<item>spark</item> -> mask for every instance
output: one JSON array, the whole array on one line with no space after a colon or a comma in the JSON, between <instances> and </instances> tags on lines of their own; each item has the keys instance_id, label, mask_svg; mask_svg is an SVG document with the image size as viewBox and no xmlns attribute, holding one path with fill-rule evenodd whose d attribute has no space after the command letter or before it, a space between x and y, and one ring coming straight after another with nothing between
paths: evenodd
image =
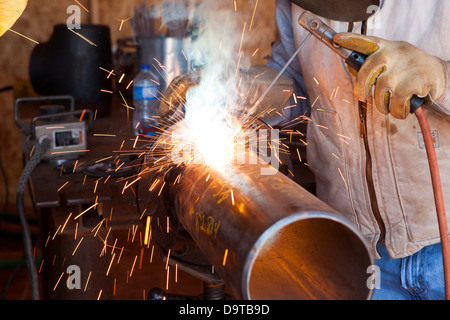
<instances>
[{"instance_id":1,"label":"spark","mask_svg":"<svg viewBox=\"0 0 450 320\"><path fill-rule=\"evenodd\" d=\"M152 263L153 256L154 250L154 246L153 244L150 258L150 263Z\"/></svg>"},{"instance_id":2,"label":"spark","mask_svg":"<svg viewBox=\"0 0 450 320\"><path fill-rule=\"evenodd\" d=\"M126 163L122 163L115 169L115 171L116 173L119 169L120 171L120 168Z\"/></svg>"},{"instance_id":3,"label":"spark","mask_svg":"<svg viewBox=\"0 0 450 320\"><path fill-rule=\"evenodd\" d=\"M249 28L249 31L251 31L254 19L258 4L258 0L256 0L256 4L255 4L251 20Z\"/></svg>"},{"instance_id":4,"label":"spark","mask_svg":"<svg viewBox=\"0 0 450 320\"><path fill-rule=\"evenodd\" d=\"M126 189L142 178L142 176L140 176L134 180L129 184L127 184L128 182L126 181L122 191L122 195Z\"/></svg>"},{"instance_id":5,"label":"spark","mask_svg":"<svg viewBox=\"0 0 450 320\"><path fill-rule=\"evenodd\" d=\"M97 229L94 234L94 238L96 236L99 230L105 219L103 219L90 231L92 232L96 229Z\"/></svg>"},{"instance_id":6,"label":"spark","mask_svg":"<svg viewBox=\"0 0 450 320\"><path fill-rule=\"evenodd\" d=\"M95 183L93 193L95 194L97 189L98 183L102 178L103 180L103 177L100 178L95 181Z\"/></svg>"},{"instance_id":7,"label":"spark","mask_svg":"<svg viewBox=\"0 0 450 320\"><path fill-rule=\"evenodd\" d=\"M347 139L351 140L351 137L350 137L337 133L337 136Z\"/></svg>"},{"instance_id":8,"label":"spark","mask_svg":"<svg viewBox=\"0 0 450 320\"><path fill-rule=\"evenodd\" d=\"M85 237L82 237L77 245L74 250L72 254L72 256L73 256L81 243L84 238Z\"/></svg>"},{"instance_id":9,"label":"spark","mask_svg":"<svg viewBox=\"0 0 450 320\"><path fill-rule=\"evenodd\" d=\"M149 216L147 216L146 223L145 233L144 240L144 245L147 245L148 243L149 235L150 231L150 227L151 217Z\"/></svg>"},{"instance_id":10,"label":"spark","mask_svg":"<svg viewBox=\"0 0 450 320\"><path fill-rule=\"evenodd\" d=\"M28 37L18 32L11 29L8 30L10 31L20 36L21 36L26 39L35 43L35 44L39 44L39 42Z\"/></svg>"},{"instance_id":11,"label":"spark","mask_svg":"<svg viewBox=\"0 0 450 320\"><path fill-rule=\"evenodd\" d=\"M103 158L96 161L94 162L97 163L102 162L111 158L112 158L112 156L108 156L108 157Z\"/></svg>"},{"instance_id":12,"label":"spark","mask_svg":"<svg viewBox=\"0 0 450 320\"><path fill-rule=\"evenodd\" d=\"M140 271L142 267L143 256L144 252L144 248L142 246L140 253L139 268Z\"/></svg>"},{"instance_id":13,"label":"spark","mask_svg":"<svg viewBox=\"0 0 450 320\"><path fill-rule=\"evenodd\" d=\"M75 217L74 216L74 220L78 219L79 217L83 215L83 214L96 206L97 206L98 203L95 203L88 208L83 211Z\"/></svg>"},{"instance_id":14,"label":"spark","mask_svg":"<svg viewBox=\"0 0 450 320\"><path fill-rule=\"evenodd\" d=\"M119 256L117 263L119 263L124 249L124 247L122 246Z\"/></svg>"},{"instance_id":15,"label":"spark","mask_svg":"<svg viewBox=\"0 0 450 320\"><path fill-rule=\"evenodd\" d=\"M111 254L112 256L114 254L114 250L116 247L116 243L117 245L118 238L116 238L114 243L112 247Z\"/></svg>"},{"instance_id":16,"label":"spark","mask_svg":"<svg viewBox=\"0 0 450 320\"><path fill-rule=\"evenodd\" d=\"M166 280L166 290L168 290L169 284L169 273L170 267L167 267Z\"/></svg>"},{"instance_id":17,"label":"spark","mask_svg":"<svg viewBox=\"0 0 450 320\"><path fill-rule=\"evenodd\" d=\"M88 152L91 150L74 150L70 151L62 151L54 152L50 153L53 155L54 154L62 154L77 153Z\"/></svg>"},{"instance_id":18,"label":"spark","mask_svg":"<svg viewBox=\"0 0 450 320\"><path fill-rule=\"evenodd\" d=\"M119 93L121 97L124 102L124 105L126 108L134 110L134 108L129 106L130 105L128 105L126 100L120 90Z\"/></svg>"},{"instance_id":19,"label":"spark","mask_svg":"<svg viewBox=\"0 0 450 320\"><path fill-rule=\"evenodd\" d=\"M67 218L61 230L61 234L63 232L66 226L66 225L68 222L72 214L72 211Z\"/></svg>"},{"instance_id":20,"label":"spark","mask_svg":"<svg viewBox=\"0 0 450 320\"><path fill-rule=\"evenodd\" d=\"M159 197L164 187L166 182L164 181L162 186L158 194Z\"/></svg>"},{"instance_id":21,"label":"spark","mask_svg":"<svg viewBox=\"0 0 450 320\"><path fill-rule=\"evenodd\" d=\"M116 75L112 72L115 70L108 70L102 67L99 67L99 69L108 73L109 74L111 74L115 76Z\"/></svg>"},{"instance_id":22,"label":"spark","mask_svg":"<svg viewBox=\"0 0 450 320\"><path fill-rule=\"evenodd\" d=\"M134 259L134 260L130 273L129 277L131 277L134 270L135 264L137 260L138 255L136 255Z\"/></svg>"},{"instance_id":23,"label":"spark","mask_svg":"<svg viewBox=\"0 0 450 320\"><path fill-rule=\"evenodd\" d=\"M232 189L230 189L231 193L232 206L233 205L235 205L234 194Z\"/></svg>"},{"instance_id":24,"label":"spark","mask_svg":"<svg viewBox=\"0 0 450 320\"><path fill-rule=\"evenodd\" d=\"M338 170L341 176L342 180L343 180L346 187L347 190L348 188L348 187L345 179L339 167Z\"/></svg>"},{"instance_id":25,"label":"spark","mask_svg":"<svg viewBox=\"0 0 450 320\"><path fill-rule=\"evenodd\" d=\"M74 0L77 4L81 6L85 11L89 13L89 10L82 5L79 1L75 0Z\"/></svg>"},{"instance_id":26,"label":"spark","mask_svg":"<svg viewBox=\"0 0 450 320\"><path fill-rule=\"evenodd\" d=\"M312 109L319 98L319 96L317 96L317 97L311 106Z\"/></svg>"},{"instance_id":27,"label":"spark","mask_svg":"<svg viewBox=\"0 0 450 320\"><path fill-rule=\"evenodd\" d=\"M113 261L115 257L115 254L113 254L108 268L106 274L106 276L108 276L110 271L110 269L112 265Z\"/></svg>"},{"instance_id":28,"label":"spark","mask_svg":"<svg viewBox=\"0 0 450 320\"><path fill-rule=\"evenodd\" d=\"M300 162L302 162L302 159L300 153L298 149L296 149L297 151L298 157Z\"/></svg>"},{"instance_id":29,"label":"spark","mask_svg":"<svg viewBox=\"0 0 450 320\"><path fill-rule=\"evenodd\" d=\"M91 45L97 47L97 45L90 40L86 38L86 37L75 31L70 28L67 29L74 33L81 38L87 42Z\"/></svg>"},{"instance_id":30,"label":"spark","mask_svg":"<svg viewBox=\"0 0 450 320\"><path fill-rule=\"evenodd\" d=\"M58 286L59 283L61 279L65 272L62 272L60 276L53 289L53 291L55 291L57 286Z\"/></svg>"},{"instance_id":31,"label":"spark","mask_svg":"<svg viewBox=\"0 0 450 320\"><path fill-rule=\"evenodd\" d=\"M225 266L227 258L228 253L228 249L226 249L224 253L223 261L222 265Z\"/></svg>"},{"instance_id":32,"label":"spark","mask_svg":"<svg viewBox=\"0 0 450 320\"><path fill-rule=\"evenodd\" d=\"M90 278L92 271L90 271L87 278L84 288L84 291L86 291Z\"/></svg>"},{"instance_id":33,"label":"spark","mask_svg":"<svg viewBox=\"0 0 450 320\"><path fill-rule=\"evenodd\" d=\"M119 20L121 21L119 28L119 31L121 31L124 23L125 22L131 19L131 17L129 18Z\"/></svg>"},{"instance_id":34,"label":"spark","mask_svg":"<svg viewBox=\"0 0 450 320\"><path fill-rule=\"evenodd\" d=\"M83 109L83 110L80 116L79 121L80 123L82 121L86 111L86 109Z\"/></svg>"},{"instance_id":35,"label":"spark","mask_svg":"<svg viewBox=\"0 0 450 320\"><path fill-rule=\"evenodd\" d=\"M165 269L167 270L169 267L169 262L171 251L171 249L169 249L167 255Z\"/></svg>"},{"instance_id":36,"label":"spark","mask_svg":"<svg viewBox=\"0 0 450 320\"><path fill-rule=\"evenodd\" d=\"M95 133L97 134L93 134L93 136L110 137L116 137L116 135L114 134L109 134Z\"/></svg>"},{"instance_id":37,"label":"spark","mask_svg":"<svg viewBox=\"0 0 450 320\"><path fill-rule=\"evenodd\" d=\"M181 52L184 57L186 61L189 61L184 51L185 50L181 50Z\"/></svg>"},{"instance_id":38,"label":"spark","mask_svg":"<svg viewBox=\"0 0 450 320\"><path fill-rule=\"evenodd\" d=\"M52 240L54 240L61 226L62 225L59 225L52 238Z\"/></svg>"},{"instance_id":39,"label":"spark","mask_svg":"<svg viewBox=\"0 0 450 320\"><path fill-rule=\"evenodd\" d=\"M70 182L68 181L66 182L57 190L58 192L63 188Z\"/></svg>"}]
</instances>

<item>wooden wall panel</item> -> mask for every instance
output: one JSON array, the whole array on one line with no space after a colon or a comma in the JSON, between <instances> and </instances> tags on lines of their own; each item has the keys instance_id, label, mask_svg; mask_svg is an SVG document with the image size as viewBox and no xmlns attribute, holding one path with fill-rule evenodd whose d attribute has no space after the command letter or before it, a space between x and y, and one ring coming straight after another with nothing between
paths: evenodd
<instances>
[{"instance_id":1,"label":"wooden wall panel","mask_svg":"<svg viewBox=\"0 0 450 320\"><path fill-rule=\"evenodd\" d=\"M252 57L251 64L258 64L265 63L265 57L270 55L271 43L277 39L277 32L274 17L275 0L213 0L220 3L222 7L235 9L249 20L255 11L255 15L252 27L253 31L252 35L244 45L243 50L250 55L258 49L257 53ZM22 155L19 130L13 120L13 112L14 96L12 92L2 92L0 96L0 156L6 170L9 183L9 204L15 204L15 191L22 169ZM78 4L73 0L30 0L22 16L11 29L21 33L38 42L46 42L52 33L54 24L65 23L69 16L67 12L68 6ZM35 44L31 41L11 32L6 32L4 36L0 38L0 88L16 83L20 79L28 79L28 63L31 52ZM133 16L133 8L135 3L141 3L139 0L99 0L99 18L101 23L110 26L113 44L114 46L118 38L132 37L132 29L129 20L123 23L123 28L119 30L122 19L127 19ZM0 176L0 210L5 202L4 194L5 185ZM88 13L82 9L82 23L88 22L90 17ZM85 0L78 0L83 5L89 9L89 2ZM148 4L157 3L157 0L147 0ZM27 205L31 204L27 200Z\"/></svg>"}]
</instances>

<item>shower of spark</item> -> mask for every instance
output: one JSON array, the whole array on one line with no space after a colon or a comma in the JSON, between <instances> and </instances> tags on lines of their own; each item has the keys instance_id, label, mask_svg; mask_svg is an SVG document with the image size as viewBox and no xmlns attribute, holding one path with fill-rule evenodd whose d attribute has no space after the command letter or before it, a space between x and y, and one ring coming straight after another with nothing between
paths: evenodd
<instances>
[{"instance_id":1,"label":"shower of spark","mask_svg":"<svg viewBox=\"0 0 450 320\"><path fill-rule=\"evenodd\" d=\"M201 79L197 85L188 89L185 100L182 107L185 111L183 115L175 113L156 145L166 151L166 160L169 160L169 153L172 161L180 155L183 163L205 164L218 170L223 170L241 155L236 154L237 146L241 147L245 145L249 135L245 128L251 126L259 115L250 115L246 113L250 97L247 92L243 92L242 81L239 71L248 67L248 60L243 51L243 45L246 38L250 35L246 21L238 17L239 13L232 8L230 10L218 9L216 3L206 3L203 8L207 12L214 12L214 14L200 14L205 18L196 39L193 43L190 53L191 64L200 66ZM251 17L253 23L254 13ZM235 34L240 36L229 36Z\"/></svg>"}]
</instances>

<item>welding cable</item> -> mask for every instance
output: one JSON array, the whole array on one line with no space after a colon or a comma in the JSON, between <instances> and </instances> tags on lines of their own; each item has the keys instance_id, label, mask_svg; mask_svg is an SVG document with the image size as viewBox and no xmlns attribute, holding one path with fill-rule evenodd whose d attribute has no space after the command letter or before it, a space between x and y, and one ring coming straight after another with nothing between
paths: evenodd
<instances>
[{"instance_id":1,"label":"welding cable","mask_svg":"<svg viewBox=\"0 0 450 320\"><path fill-rule=\"evenodd\" d=\"M437 214L440 237L444 272L445 296L446 301L450 299L450 245L447 222L442 189L437 159L432 137L431 132L427 118L422 108L419 107L414 113L416 116L422 132L426 150L429 166L431 177L434 196Z\"/></svg>"},{"instance_id":2,"label":"welding cable","mask_svg":"<svg viewBox=\"0 0 450 320\"><path fill-rule=\"evenodd\" d=\"M32 300L39 300L39 294L38 275L34 257L34 253L30 230L25 213L24 202L24 197L26 190L28 181L32 173L36 167L41 161L44 155L51 145L51 140L47 138L41 141L36 147L31 157L25 167L19 180L16 195L16 203L20 221L22 228L24 245L27 264L30 276L31 290Z\"/></svg>"}]
</instances>

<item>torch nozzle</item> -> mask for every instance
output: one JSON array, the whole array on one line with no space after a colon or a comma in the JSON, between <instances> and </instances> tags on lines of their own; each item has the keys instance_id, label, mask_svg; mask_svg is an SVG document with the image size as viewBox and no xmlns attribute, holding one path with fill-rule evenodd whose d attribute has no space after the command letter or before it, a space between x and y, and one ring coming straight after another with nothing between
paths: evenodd
<instances>
[{"instance_id":1,"label":"torch nozzle","mask_svg":"<svg viewBox=\"0 0 450 320\"><path fill-rule=\"evenodd\" d=\"M298 19L298 23L309 32L315 36L319 40L326 45L341 57L344 59L347 64L355 70L358 71L365 60L368 57L358 52L352 51L342 47L333 41L333 38L336 33L333 29L326 24L320 19L308 11L304 11Z\"/></svg>"}]
</instances>

